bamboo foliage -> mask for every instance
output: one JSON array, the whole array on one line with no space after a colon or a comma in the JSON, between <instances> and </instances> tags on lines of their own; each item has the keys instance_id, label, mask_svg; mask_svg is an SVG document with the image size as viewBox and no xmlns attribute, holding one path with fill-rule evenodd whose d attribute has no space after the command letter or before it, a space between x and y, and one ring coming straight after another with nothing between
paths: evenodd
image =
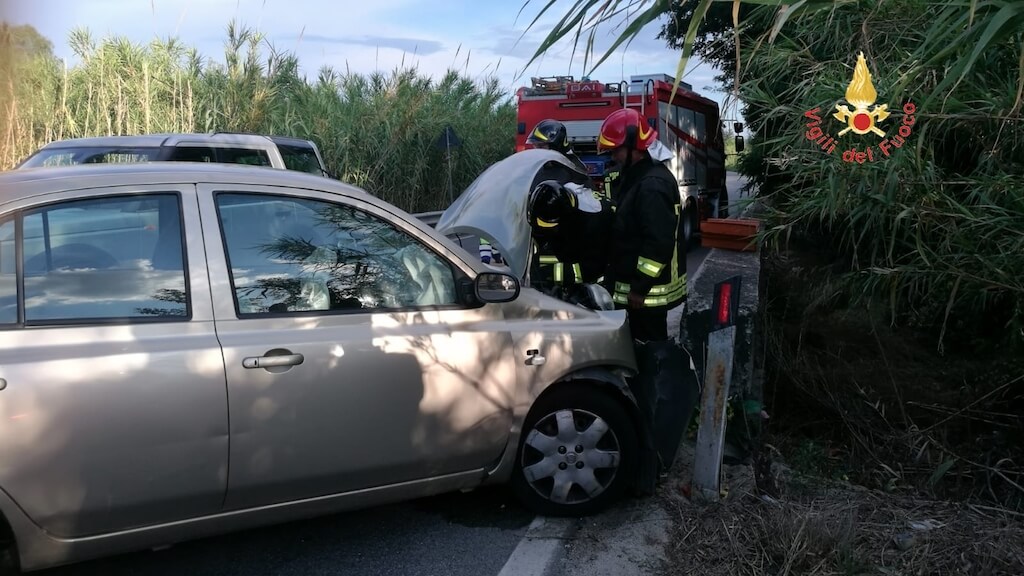
<instances>
[{"instance_id":1,"label":"bamboo foliage","mask_svg":"<svg viewBox=\"0 0 1024 576\"><path fill-rule=\"evenodd\" d=\"M644 24L669 14L675 4L686 4L695 16L686 28L677 78L681 77L702 16L715 1L732 3L738 58L735 85L752 138L740 169L755 178L774 213L765 238L780 247L792 235L812 236L816 244L831 251L855 294L887 302L894 322L933 328L940 350L951 337L960 345L974 337L1024 343L1024 83L1024 4L1016 0L798 0L697 0L678 2L651 0L579 0L564 5L547 2L540 11L565 10L565 15L547 35L534 59L565 37L582 45L592 69L611 53L593 54L594 38L600 26L617 27L616 46L628 44ZM877 91L893 112L885 129L894 131L903 119L902 104L912 101L916 106L913 136L892 157L880 162L843 162L841 147L831 156L807 140L805 111L819 108L828 123L835 105L842 102L858 52L866 54ZM866 139L846 138L845 149L877 144ZM746 21L739 21L739 5L753 6Z\"/></svg>"},{"instance_id":2,"label":"bamboo foliage","mask_svg":"<svg viewBox=\"0 0 1024 576\"><path fill-rule=\"evenodd\" d=\"M295 55L274 49L258 31L229 24L222 61L214 63L174 38L141 45L116 37L95 40L84 28L71 31L68 41L78 63L70 66L47 54L22 54L8 41L0 50L10 57L0 62L6 81L0 89L5 121L0 142L0 164L8 169L45 143L57 139L106 135L227 131L287 135L315 141L331 173L411 212L444 209L449 195L444 151L434 145L447 124L453 127L463 143L452 153L452 187L456 195L489 165L513 152L515 107L493 78L477 84L453 69L436 81L410 67L366 75L343 73L325 66L308 82Z\"/></svg>"}]
</instances>

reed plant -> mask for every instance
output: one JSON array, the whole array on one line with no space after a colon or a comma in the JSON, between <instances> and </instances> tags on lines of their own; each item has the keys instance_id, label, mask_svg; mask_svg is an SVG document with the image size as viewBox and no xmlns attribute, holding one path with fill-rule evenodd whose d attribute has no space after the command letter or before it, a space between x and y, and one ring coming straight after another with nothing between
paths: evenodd
<instances>
[{"instance_id":1,"label":"reed plant","mask_svg":"<svg viewBox=\"0 0 1024 576\"><path fill-rule=\"evenodd\" d=\"M494 76L475 82L465 72L453 69L435 79L410 66L365 75L324 67L311 79L303 75L296 55L275 49L259 31L233 24L228 25L223 58L214 62L174 37L139 45L119 36L97 39L84 29L71 30L68 41L77 61L72 66L55 58L50 50L21 51L14 33L0 34L0 51L6 55L0 65L6 82L0 88L5 120L0 148L0 167L9 168L44 144L57 139L110 135L228 131L295 136L317 142L331 173L411 212L441 209L488 166L514 150L515 107ZM462 143L449 154L435 145L447 125L452 127Z\"/></svg>"}]
</instances>

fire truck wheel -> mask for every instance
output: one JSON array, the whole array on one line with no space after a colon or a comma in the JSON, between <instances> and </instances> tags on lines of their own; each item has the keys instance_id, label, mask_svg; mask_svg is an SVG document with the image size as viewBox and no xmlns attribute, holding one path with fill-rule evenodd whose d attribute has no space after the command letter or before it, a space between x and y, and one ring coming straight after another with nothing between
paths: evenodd
<instances>
[{"instance_id":1,"label":"fire truck wheel","mask_svg":"<svg viewBox=\"0 0 1024 576\"><path fill-rule=\"evenodd\" d=\"M724 187L719 194L718 203L717 202L718 209L718 213L717 218L728 218L729 211L728 202L728 192Z\"/></svg>"},{"instance_id":2,"label":"fire truck wheel","mask_svg":"<svg viewBox=\"0 0 1024 576\"><path fill-rule=\"evenodd\" d=\"M682 230L685 246L689 248L695 245L698 239L699 225L700 217L696 205L691 202L686 205L683 213Z\"/></svg>"}]
</instances>

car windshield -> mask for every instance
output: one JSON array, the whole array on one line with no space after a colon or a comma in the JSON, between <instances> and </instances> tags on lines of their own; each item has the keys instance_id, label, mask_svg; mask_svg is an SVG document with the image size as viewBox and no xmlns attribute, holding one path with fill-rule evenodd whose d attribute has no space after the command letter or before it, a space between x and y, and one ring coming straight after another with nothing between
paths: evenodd
<instances>
[{"instance_id":1,"label":"car windshield","mask_svg":"<svg viewBox=\"0 0 1024 576\"><path fill-rule=\"evenodd\" d=\"M27 159L20 167L62 166L93 163L125 163L146 162L158 159L159 147L90 146L81 147L64 147L41 150Z\"/></svg>"}]
</instances>

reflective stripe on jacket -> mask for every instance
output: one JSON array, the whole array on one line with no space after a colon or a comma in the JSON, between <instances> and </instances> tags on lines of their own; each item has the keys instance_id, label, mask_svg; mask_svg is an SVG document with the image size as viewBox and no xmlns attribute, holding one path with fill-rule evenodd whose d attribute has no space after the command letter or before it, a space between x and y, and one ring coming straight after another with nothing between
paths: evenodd
<instances>
[{"instance_id":1,"label":"reflective stripe on jacket","mask_svg":"<svg viewBox=\"0 0 1024 576\"><path fill-rule=\"evenodd\" d=\"M579 263L571 263L567 264L559 261L557 257L553 255L538 255L538 262L542 275L548 277L556 284L566 284L581 283L583 280L583 274ZM548 275L549 266L551 271Z\"/></svg>"},{"instance_id":2,"label":"reflective stripe on jacket","mask_svg":"<svg viewBox=\"0 0 1024 576\"><path fill-rule=\"evenodd\" d=\"M616 211L612 249L609 271L609 286L614 302L625 305L631 291L645 296L644 307L673 307L681 302L687 294L685 256L679 241L681 210L681 199L675 177L664 165L645 158L623 173L615 191Z\"/></svg>"}]
</instances>

